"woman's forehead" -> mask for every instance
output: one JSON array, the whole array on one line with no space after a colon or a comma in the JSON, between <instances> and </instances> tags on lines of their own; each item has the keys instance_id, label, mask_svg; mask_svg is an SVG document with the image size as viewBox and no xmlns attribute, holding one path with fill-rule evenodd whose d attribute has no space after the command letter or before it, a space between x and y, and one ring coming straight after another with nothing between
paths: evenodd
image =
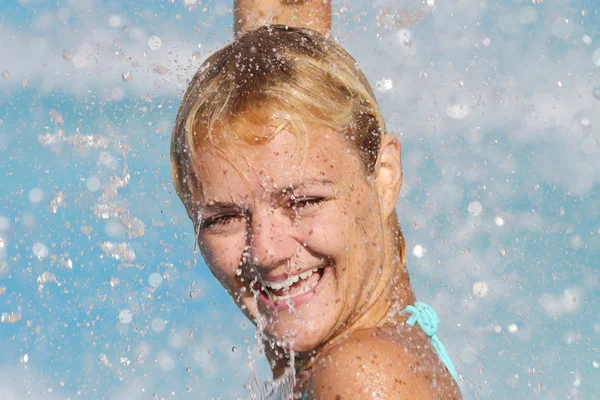
<instances>
[{"instance_id":1,"label":"woman's forehead","mask_svg":"<svg viewBox=\"0 0 600 400\"><path fill-rule=\"evenodd\" d=\"M282 130L267 143L253 146L232 144L220 152L206 150L198 153L194 161L196 173L205 198L241 195L252 196L248 191L257 191L267 193L284 189L288 187L302 187L321 183L334 184L343 184L360 169L360 159L354 152L348 151L348 146L339 134L328 134L308 130L306 141L302 136L297 136L286 130Z\"/></svg>"}]
</instances>

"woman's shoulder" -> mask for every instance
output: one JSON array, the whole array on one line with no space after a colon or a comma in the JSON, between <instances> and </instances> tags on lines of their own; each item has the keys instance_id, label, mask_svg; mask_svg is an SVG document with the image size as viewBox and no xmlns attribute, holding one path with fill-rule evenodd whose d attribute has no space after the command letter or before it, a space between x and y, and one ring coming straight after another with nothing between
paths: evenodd
<instances>
[{"instance_id":1,"label":"woman's shoulder","mask_svg":"<svg viewBox=\"0 0 600 400\"><path fill-rule=\"evenodd\" d=\"M371 399L461 399L458 388L430 345L426 336L419 329L398 329L391 327L357 330L325 351L316 362L311 375L309 386L309 398L326 400Z\"/></svg>"}]
</instances>

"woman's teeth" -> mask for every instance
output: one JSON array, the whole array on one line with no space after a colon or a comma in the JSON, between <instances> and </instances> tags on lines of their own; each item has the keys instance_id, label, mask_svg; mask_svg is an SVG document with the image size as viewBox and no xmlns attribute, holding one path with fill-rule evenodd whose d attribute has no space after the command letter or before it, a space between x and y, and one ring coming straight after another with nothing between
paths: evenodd
<instances>
[{"instance_id":1,"label":"woman's teeth","mask_svg":"<svg viewBox=\"0 0 600 400\"><path fill-rule=\"evenodd\" d=\"M279 282L274 282L266 280L263 280L263 283L266 289L270 289L270 291L283 289L284 292L288 291L292 285L300 281L308 278L320 269L318 268L314 268L300 274L289 276L285 281ZM271 296L274 301L281 301L297 295L305 293L313 289L317 284L319 280L315 280L300 291L295 293L292 295L278 296L271 292Z\"/></svg>"}]
</instances>

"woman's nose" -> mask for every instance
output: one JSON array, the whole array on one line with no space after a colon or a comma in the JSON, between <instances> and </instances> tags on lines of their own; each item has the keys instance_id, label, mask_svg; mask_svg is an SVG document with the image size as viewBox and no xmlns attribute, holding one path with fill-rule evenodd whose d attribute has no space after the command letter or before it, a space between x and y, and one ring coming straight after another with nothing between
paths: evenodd
<instances>
[{"instance_id":1,"label":"woman's nose","mask_svg":"<svg viewBox=\"0 0 600 400\"><path fill-rule=\"evenodd\" d=\"M293 227L289 220L275 210L269 210L254 216L250 224L248 246L251 259L251 263L264 268L274 268L289 261L293 256L296 250L298 242L291 235Z\"/></svg>"}]
</instances>

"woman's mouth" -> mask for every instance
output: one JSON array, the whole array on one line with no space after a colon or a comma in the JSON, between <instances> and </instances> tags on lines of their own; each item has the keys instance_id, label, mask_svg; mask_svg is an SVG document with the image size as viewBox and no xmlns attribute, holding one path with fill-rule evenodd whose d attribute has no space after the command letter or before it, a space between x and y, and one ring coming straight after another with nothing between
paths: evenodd
<instances>
[{"instance_id":1,"label":"woman's mouth","mask_svg":"<svg viewBox=\"0 0 600 400\"><path fill-rule=\"evenodd\" d=\"M258 300L271 309L281 311L297 307L309 301L322 285L324 276L328 274L329 267L317 267L295 275L288 276L287 279L277 282L264 279L260 282L256 282L252 288L258 293Z\"/></svg>"}]
</instances>

